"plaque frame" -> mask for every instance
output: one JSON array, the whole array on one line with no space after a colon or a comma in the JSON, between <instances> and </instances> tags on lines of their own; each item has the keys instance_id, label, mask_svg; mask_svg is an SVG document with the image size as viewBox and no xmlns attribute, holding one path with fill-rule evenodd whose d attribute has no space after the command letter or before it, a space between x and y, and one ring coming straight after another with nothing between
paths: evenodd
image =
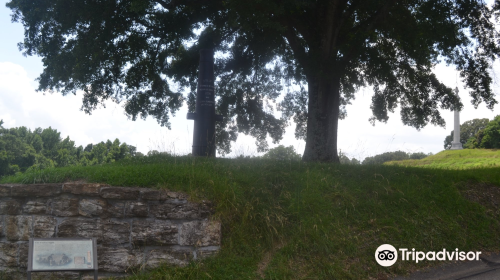
<instances>
[{"instance_id":1,"label":"plaque frame","mask_svg":"<svg viewBox=\"0 0 500 280\"><path fill-rule=\"evenodd\" d=\"M46 272L69 271L94 271L94 280L98 279L97 249L96 238L29 238L28 264L27 269L27 279L31 280L31 272ZM86 241L91 242L91 254L93 268L72 268L50 269L45 269L33 268L34 254L34 241L51 241L57 243L63 241Z\"/></svg>"}]
</instances>

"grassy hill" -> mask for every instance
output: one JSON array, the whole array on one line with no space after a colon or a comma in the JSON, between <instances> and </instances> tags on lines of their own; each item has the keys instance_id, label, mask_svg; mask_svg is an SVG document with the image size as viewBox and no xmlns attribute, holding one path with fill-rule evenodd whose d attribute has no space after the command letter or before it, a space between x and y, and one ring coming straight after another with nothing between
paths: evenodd
<instances>
[{"instance_id":1,"label":"grassy hill","mask_svg":"<svg viewBox=\"0 0 500 280\"><path fill-rule=\"evenodd\" d=\"M482 196L485 189L496 191L500 185L500 167L466 170L450 170L393 166L361 166L254 159L213 159L163 156L159 155L91 167L70 167L41 170L32 169L24 174L2 178L0 183L62 182L72 180L107 183L114 186L136 186L168 189L187 192L193 200L208 199L215 203L215 218L222 221L222 246L219 254L202 262L194 262L183 268L163 267L150 271L138 271L128 279L381 279L406 274L429 265L438 265L443 262L399 262L388 268L379 266L374 259L375 249L382 244L388 243L398 248L415 248L421 251L455 250L488 252L500 250L500 213L494 203Z\"/></svg>"},{"instance_id":2,"label":"grassy hill","mask_svg":"<svg viewBox=\"0 0 500 280\"><path fill-rule=\"evenodd\" d=\"M414 160L394 161L383 163L386 165L393 165L419 167L433 168L448 169L465 169L489 167L500 167L500 150L480 149L464 149L462 150L446 150L439 153L419 160Z\"/></svg>"}]
</instances>

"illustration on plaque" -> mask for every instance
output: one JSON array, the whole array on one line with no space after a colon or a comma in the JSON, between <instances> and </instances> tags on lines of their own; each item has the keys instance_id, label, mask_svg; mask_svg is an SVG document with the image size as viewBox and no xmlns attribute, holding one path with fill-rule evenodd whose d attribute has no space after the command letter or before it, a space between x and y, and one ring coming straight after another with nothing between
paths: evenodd
<instances>
[{"instance_id":1,"label":"illustration on plaque","mask_svg":"<svg viewBox=\"0 0 500 280\"><path fill-rule=\"evenodd\" d=\"M72 261L71 260L67 255L63 253L64 254L50 254L49 256L39 255L37 256L36 261L40 264L47 266L63 266L70 263Z\"/></svg>"},{"instance_id":2,"label":"illustration on plaque","mask_svg":"<svg viewBox=\"0 0 500 280\"><path fill-rule=\"evenodd\" d=\"M33 270L56 270L61 269L65 270L70 269L93 269L92 250L92 239L88 240L76 240L68 241L58 240L50 241L48 240L34 241L33 250Z\"/></svg>"}]
</instances>

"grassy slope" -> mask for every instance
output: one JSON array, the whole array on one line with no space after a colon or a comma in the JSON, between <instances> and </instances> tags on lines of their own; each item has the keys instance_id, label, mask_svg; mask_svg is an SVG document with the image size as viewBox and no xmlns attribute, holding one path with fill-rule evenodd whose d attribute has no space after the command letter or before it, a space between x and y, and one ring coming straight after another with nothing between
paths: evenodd
<instances>
[{"instance_id":1,"label":"grassy slope","mask_svg":"<svg viewBox=\"0 0 500 280\"><path fill-rule=\"evenodd\" d=\"M385 163L387 165L393 165L408 166L432 168L457 169L465 169L487 167L500 167L500 150L476 149L464 149L462 150L446 150L439 153L419 160L415 160L393 161Z\"/></svg>"},{"instance_id":2,"label":"grassy slope","mask_svg":"<svg viewBox=\"0 0 500 280\"><path fill-rule=\"evenodd\" d=\"M365 279L405 274L418 268L439 263L425 263L398 262L390 268L381 267L374 261L374 252L379 245L388 243L398 248L415 248L422 251L449 249L491 251L500 250L500 224L496 218L489 215L484 207L468 201L461 196L459 189L473 187L475 183L488 182L500 187L500 168L496 168L456 171L392 166L348 166L316 163L280 162L255 159L195 159L186 157L178 158L156 156L138 161L125 161L102 166L59 168L3 178L0 183L13 182L25 183L42 182L59 182L70 180L85 179L89 182L103 182L116 186L138 186L187 191L194 199L207 198L215 202L217 219L222 220L223 230L222 250L218 256L180 268L163 267L147 272L139 272L129 279L260 279L259 270L266 279Z\"/></svg>"}]
</instances>

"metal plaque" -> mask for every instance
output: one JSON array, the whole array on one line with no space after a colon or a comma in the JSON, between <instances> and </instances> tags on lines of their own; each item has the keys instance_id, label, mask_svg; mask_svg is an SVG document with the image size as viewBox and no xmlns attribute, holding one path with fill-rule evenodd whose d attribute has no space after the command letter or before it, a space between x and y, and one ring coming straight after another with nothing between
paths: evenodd
<instances>
[{"instance_id":1,"label":"metal plaque","mask_svg":"<svg viewBox=\"0 0 500 280\"><path fill-rule=\"evenodd\" d=\"M29 266L29 271L53 271L76 270L94 270L97 268L96 259L97 261L96 252L95 239L89 238L63 238L41 239L34 238L30 239Z\"/></svg>"}]
</instances>

